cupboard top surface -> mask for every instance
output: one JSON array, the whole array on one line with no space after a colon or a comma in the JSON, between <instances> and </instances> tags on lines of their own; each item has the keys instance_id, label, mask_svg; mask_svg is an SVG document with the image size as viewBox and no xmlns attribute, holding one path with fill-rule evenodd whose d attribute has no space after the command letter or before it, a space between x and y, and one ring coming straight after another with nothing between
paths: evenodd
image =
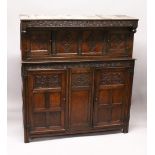
<instances>
[{"instance_id":1,"label":"cupboard top surface","mask_svg":"<svg viewBox=\"0 0 155 155\"><path fill-rule=\"evenodd\" d=\"M53 15L49 16L45 15L20 15L20 19L23 20L42 20L46 19L55 20L55 19L57 20L70 19L75 20L73 19L78 20L139 20L136 18L125 15L88 15L90 16L86 15Z\"/></svg>"}]
</instances>

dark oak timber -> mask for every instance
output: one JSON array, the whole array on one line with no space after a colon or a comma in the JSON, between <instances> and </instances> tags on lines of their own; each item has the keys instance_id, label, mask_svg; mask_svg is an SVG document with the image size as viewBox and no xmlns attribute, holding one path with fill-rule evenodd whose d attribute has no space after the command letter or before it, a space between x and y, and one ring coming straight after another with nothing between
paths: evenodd
<instances>
[{"instance_id":1,"label":"dark oak timber","mask_svg":"<svg viewBox=\"0 0 155 155\"><path fill-rule=\"evenodd\" d=\"M129 124L131 100L133 76L134 70L134 60L132 57L134 33L135 33L138 23L138 19L127 19L99 19L98 20L92 19L72 19L68 20L64 19L39 20L23 19L21 21L21 44L22 66L23 94L23 107L24 129L24 138L26 143L31 141L35 138L45 137L60 136L87 133L95 133L104 131L119 130L124 133L128 133Z\"/></svg>"}]
</instances>

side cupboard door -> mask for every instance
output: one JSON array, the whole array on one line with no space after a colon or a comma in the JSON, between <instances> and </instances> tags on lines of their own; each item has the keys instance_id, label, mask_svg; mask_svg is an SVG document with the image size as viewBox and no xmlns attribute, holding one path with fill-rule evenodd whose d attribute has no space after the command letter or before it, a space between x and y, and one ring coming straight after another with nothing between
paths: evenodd
<instances>
[{"instance_id":1,"label":"side cupboard door","mask_svg":"<svg viewBox=\"0 0 155 155\"><path fill-rule=\"evenodd\" d=\"M128 85L128 80L129 78L128 73L125 68L99 68L95 70L95 81L94 90L95 94L94 99L94 115L93 124L95 128L103 128L109 126L117 125L121 125L123 124L124 114L125 107L127 103Z\"/></svg>"},{"instance_id":2,"label":"side cupboard door","mask_svg":"<svg viewBox=\"0 0 155 155\"><path fill-rule=\"evenodd\" d=\"M53 70L55 69L49 70L42 70L36 69L38 70L34 70L28 71L28 83L29 95L28 93L29 100L28 104L29 104L30 127L30 133L34 134L45 133L60 132L64 132L66 129L66 120L65 122L66 116L66 70Z\"/></svg>"}]
</instances>

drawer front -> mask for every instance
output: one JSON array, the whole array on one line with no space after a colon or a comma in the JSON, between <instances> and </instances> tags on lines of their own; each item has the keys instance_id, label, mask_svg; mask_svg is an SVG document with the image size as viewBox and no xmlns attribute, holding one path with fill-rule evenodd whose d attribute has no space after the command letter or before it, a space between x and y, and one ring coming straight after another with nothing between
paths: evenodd
<instances>
[{"instance_id":1,"label":"drawer front","mask_svg":"<svg viewBox=\"0 0 155 155\"><path fill-rule=\"evenodd\" d=\"M40 70L34 70L28 72L28 99L29 97L28 104L29 104L30 128L31 133L58 132L56 131L61 132L65 131L66 125L65 118L66 120L66 71L64 70L44 70L46 71Z\"/></svg>"},{"instance_id":2,"label":"drawer front","mask_svg":"<svg viewBox=\"0 0 155 155\"><path fill-rule=\"evenodd\" d=\"M73 28L53 29L49 30L44 28L43 30L35 29L29 29L23 33L22 32L21 36L22 56L23 60L34 60L38 59L41 60L45 59L70 58L77 58L75 57L81 58L88 57L99 56L103 58L111 58L128 57L132 57L133 41L133 32L128 28L120 28L116 29L112 28L106 29L102 28L98 29L92 28L93 29L88 28L83 29Z\"/></svg>"}]
</instances>

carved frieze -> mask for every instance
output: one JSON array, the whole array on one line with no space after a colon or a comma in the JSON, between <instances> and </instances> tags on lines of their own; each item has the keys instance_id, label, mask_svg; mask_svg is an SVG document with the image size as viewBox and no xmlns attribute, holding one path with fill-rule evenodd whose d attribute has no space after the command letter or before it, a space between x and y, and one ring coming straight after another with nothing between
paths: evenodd
<instances>
[{"instance_id":1,"label":"carved frieze","mask_svg":"<svg viewBox=\"0 0 155 155\"><path fill-rule=\"evenodd\" d=\"M109 67L133 67L134 65L134 61L108 61L110 62L106 61L108 62L79 62L69 63L71 62L63 63L53 63L37 64L23 64L23 69L31 70L32 68L32 70L35 69L33 70L40 69L38 70L47 69L53 69L51 68L58 69L62 69L62 68L64 69L77 67L81 68L90 67L106 67L104 68Z\"/></svg>"},{"instance_id":2,"label":"carved frieze","mask_svg":"<svg viewBox=\"0 0 155 155\"><path fill-rule=\"evenodd\" d=\"M137 20L25 20L27 21L22 21L22 28L23 32L26 28L37 27L130 27L136 29L137 27Z\"/></svg>"}]
</instances>

